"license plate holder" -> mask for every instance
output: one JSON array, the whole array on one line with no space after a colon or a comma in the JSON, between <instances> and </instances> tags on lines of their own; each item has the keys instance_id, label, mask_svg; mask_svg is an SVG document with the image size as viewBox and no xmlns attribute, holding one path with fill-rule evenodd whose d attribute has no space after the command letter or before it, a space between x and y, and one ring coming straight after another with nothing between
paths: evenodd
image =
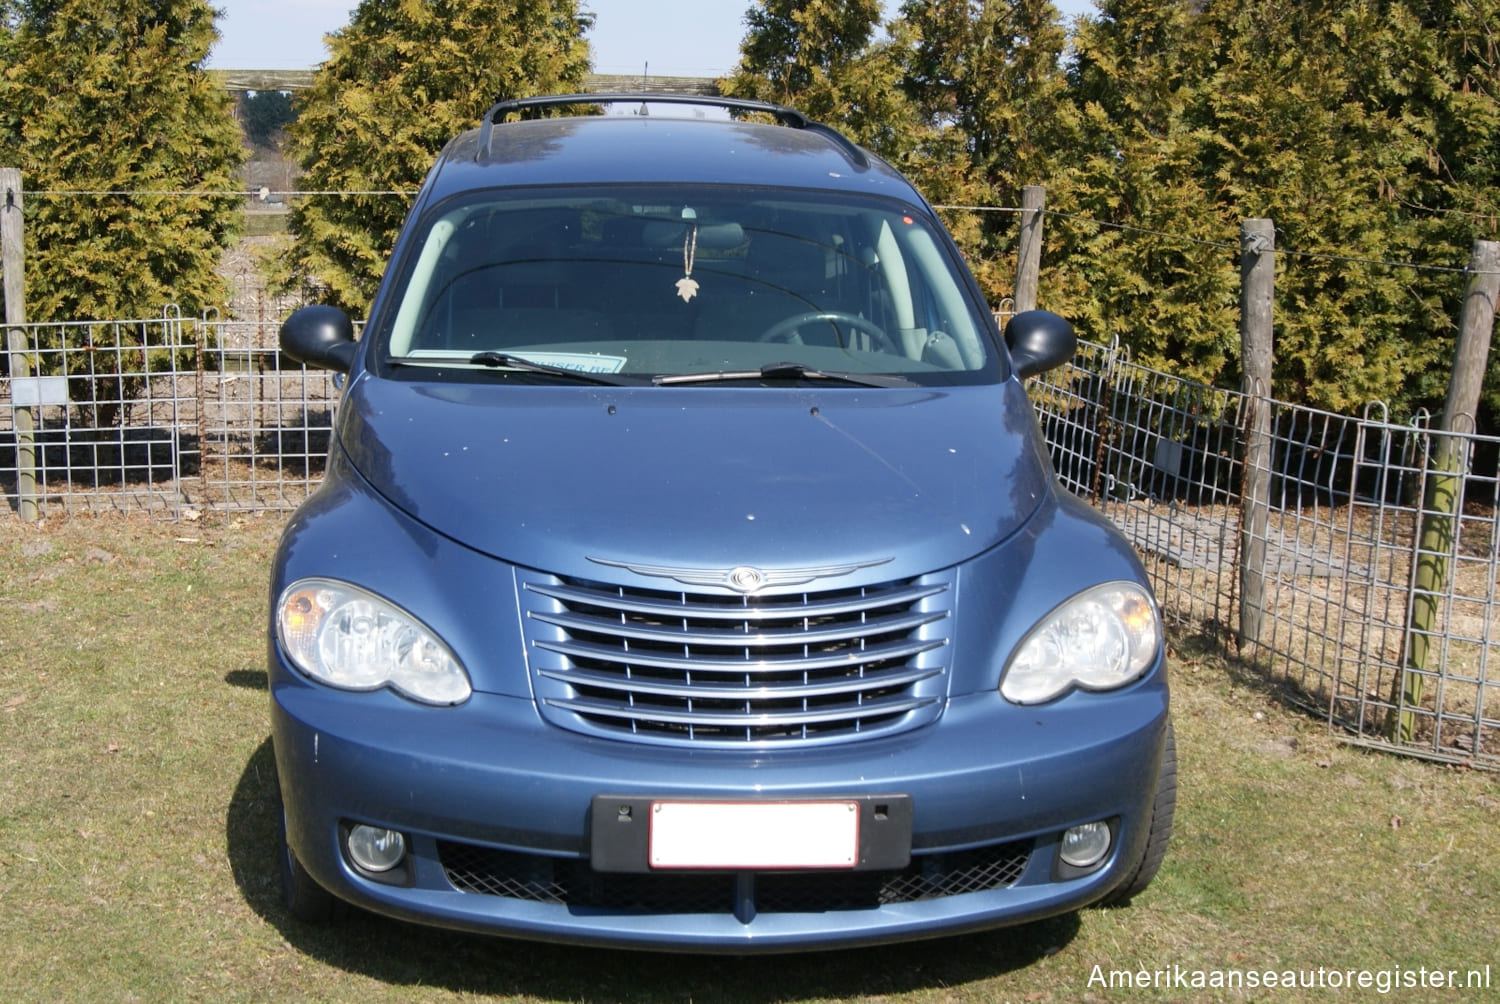
<instances>
[{"instance_id":1,"label":"license plate holder","mask_svg":"<svg viewBox=\"0 0 1500 1004\"><path fill-rule=\"evenodd\" d=\"M702 871L890 870L904 868L910 861L912 809L910 796L901 794L778 800L745 800L599 794L590 801L590 860L595 871L632 873Z\"/></svg>"}]
</instances>

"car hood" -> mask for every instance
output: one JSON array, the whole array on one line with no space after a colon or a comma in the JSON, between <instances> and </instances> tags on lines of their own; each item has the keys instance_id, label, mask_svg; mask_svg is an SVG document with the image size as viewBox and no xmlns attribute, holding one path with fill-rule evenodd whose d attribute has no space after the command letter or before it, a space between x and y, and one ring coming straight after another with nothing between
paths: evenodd
<instances>
[{"instance_id":1,"label":"car hood","mask_svg":"<svg viewBox=\"0 0 1500 1004\"><path fill-rule=\"evenodd\" d=\"M879 561L878 578L912 575L956 564L1014 534L1053 487L1028 400L1018 383L941 389L590 388L392 380L367 376L353 382L339 411L339 440L355 469L387 500L442 534L504 561L563 574L610 578L609 568L633 563L682 568L799 568Z\"/></svg>"}]
</instances>

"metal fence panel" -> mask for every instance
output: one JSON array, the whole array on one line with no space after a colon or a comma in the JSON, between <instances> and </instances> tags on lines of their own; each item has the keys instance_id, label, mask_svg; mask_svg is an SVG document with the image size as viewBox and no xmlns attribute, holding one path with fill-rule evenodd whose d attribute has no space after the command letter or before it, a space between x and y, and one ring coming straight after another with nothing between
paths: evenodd
<instances>
[{"instance_id":1,"label":"metal fence panel","mask_svg":"<svg viewBox=\"0 0 1500 1004\"><path fill-rule=\"evenodd\" d=\"M184 501L180 489L184 472L197 467L196 427L199 399L194 362L197 352L191 323L173 315L151 320L26 325L32 372L47 375L44 381L16 381L0 380L0 488L13 508L18 501L21 446L16 432L15 411L26 407L33 417L37 501L42 512L144 512L179 516Z\"/></svg>"},{"instance_id":2,"label":"metal fence panel","mask_svg":"<svg viewBox=\"0 0 1500 1004\"><path fill-rule=\"evenodd\" d=\"M1280 688L1289 700L1315 710L1358 742L1436 759L1500 768L1500 635L1496 623L1500 442L1465 436L1470 462L1448 560L1450 573L1430 600L1439 610L1428 640L1437 655L1426 670L1412 668L1414 577L1431 435L1421 424L1395 425L1376 412L1355 419L1269 400L1274 455L1269 510L1261 532L1246 521L1241 489L1247 398L1236 392L1213 389L1133 365L1120 350L1085 344L1072 365L1033 380L1032 396L1062 482L1110 515L1143 555L1167 617L1181 630L1205 633L1226 644L1245 665ZM1264 552L1261 633L1253 641L1239 638L1241 550L1247 543ZM1393 739L1393 723L1404 710L1412 712L1417 725L1411 738ZM1423 677L1422 702L1409 706L1402 683L1410 672Z\"/></svg>"},{"instance_id":3,"label":"metal fence panel","mask_svg":"<svg viewBox=\"0 0 1500 1004\"><path fill-rule=\"evenodd\" d=\"M134 512L174 518L205 510L291 510L321 480L337 393L332 374L310 370L281 356L275 348L276 324L195 320L170 317L152 320L27 326L33 371L54 375L45 382L0 380L0 488L13 511L19 507L21 443L17 434L16 410L25 407L35 417L34 456L39 510L42 516L105 512Z\"/></svg>"},{"instance_id":4,"label":"metal fence panel","mask_svg":"<svg viewBox=\"0 0 1500 1004\"><path fill-rule=\"evenodd\" d=\"M1108 514L1141 552L1168 618L1178 629L1221 641L1249 668L1356 741L1432 758L1500 768L1500 681L1497 570L1500 566L1500 440L1464 436L1468 467L1453 531L1440 545L1448 574L1433 588L1417 589L1425 487L1434 435L1421 423L1393 424L1377 411L1349 418L1267 400L1273 438L1270 505L1264 520L1246 521L1241 491L1248 398L1135 365L1120 348L1083 344L1072 364L1032 380L1029 389L1061 483ZM306 497L322 477L338 394L332 375L298 366L276 352L274 322L187 320L170 315L143 321L27 326L33 371L57 375L48 383L0 379L0 488L13 512L19 509L18 407L34 414L39 503L43 515L114 511L176 519L206 510L289 510ZM1260 632L1254 640L1238 638L1243 551L1262 554ZM1391 724L1406 712L1415 726L1410 738L1394 739ZM1416 604L1435 613L1421 633L1410 628ZM1419 642L1435 653L1424 667L1414 667L1410 653ZM1421 677L1420 702L1410 700L1412 677Z\"/></svg>"},{"instance_id":5,"label":"metal fence panel","mask_svg":"<svg viewBox=\"0 0 1500 1004\"><path fill-rule=\"evenodd\" d=\"M237 510L290 510L300 503L322 478L338 392L331 372L309 369L280 354L275 345L275 326L250 322L215 322L202 325L203 349L201 359L203 373L201 499L209 507Z\"/></svg>"},{"instance_id":6,"label":"metal fence panel","mask_svg":"<svg viewBox=\"0 0 1500 1004\"><path fill-rule=\"evenodd\" d=\"M1108 513L1145 558L1166 614L1183 629L1214 631L1232 615L1232 585L1238 542L1237 486L1239 478L1237 434L1238 395L1180 381L1133 364L1120 349L1083 344L1073 364L1033 381L1032 396L1062 484Z\"/></svg>"}]
</instances>

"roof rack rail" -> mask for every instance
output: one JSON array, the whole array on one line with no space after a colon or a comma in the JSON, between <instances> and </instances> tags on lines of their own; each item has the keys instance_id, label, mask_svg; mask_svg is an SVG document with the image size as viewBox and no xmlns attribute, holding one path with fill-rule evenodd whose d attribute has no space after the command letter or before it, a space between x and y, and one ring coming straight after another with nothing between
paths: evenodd
<instances>
[{"instance_id":1,"label":"roof rack rail","mask_svg":"<svg viewBox=\"0 0 1500 1004\"><path fill-rule=\"evenodd\" d=\"M766 102L737 98L675 93L614 92L550 95L498 100L484 115L480 128L479 148L483 157L488 155L494 126L500 124L510 113L524 116L529 112L550 108L573 106L631 103L691 105L723 108L731 112L760 113L772 116L781 125L816 132L833 140L855 167L862 170L869 167L869 158L865 151L837 129L809 118L801 112L788 107Z\"/></svg>"}]
</instances>

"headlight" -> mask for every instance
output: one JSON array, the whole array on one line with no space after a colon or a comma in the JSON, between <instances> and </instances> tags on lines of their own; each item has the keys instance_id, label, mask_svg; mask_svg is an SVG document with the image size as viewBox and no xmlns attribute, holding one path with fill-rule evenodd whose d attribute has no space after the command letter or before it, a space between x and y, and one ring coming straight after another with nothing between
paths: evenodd
<instances>
[{"instance_id":1,"label":"headlight","mask_svg":"<svg viewBox=\"0 0 1500 1004\"><path fill-rule=\"evenodd\" d=\"M1155 602L1143 588L1132 583L1118 582L1094 587L1074 597L1052 612L1027 635L1004 672L1000 689L1003 696L1016 704L1033 704L1048 701L1075 687L1092 690L1116 689L1140 677L1153 663L1161 647L1161 630Z\"/></svg>"},{"instance_id":2,"label":"headlight","mask_svg":"<svg viewBox=\"0 0 1500 1004\"><path fill-rule=\"evenodd\" d=\"M464 702L473 692L466 672L451 651L430 629L401 609L371 593L345 583L326 579L304 579L290 585L282 594L276 608L277 633L281 646L299 670L320 683L345 690L368 691L388 687L413 700L434 705L450 705Z\"/></svg>"}]
</instances>

